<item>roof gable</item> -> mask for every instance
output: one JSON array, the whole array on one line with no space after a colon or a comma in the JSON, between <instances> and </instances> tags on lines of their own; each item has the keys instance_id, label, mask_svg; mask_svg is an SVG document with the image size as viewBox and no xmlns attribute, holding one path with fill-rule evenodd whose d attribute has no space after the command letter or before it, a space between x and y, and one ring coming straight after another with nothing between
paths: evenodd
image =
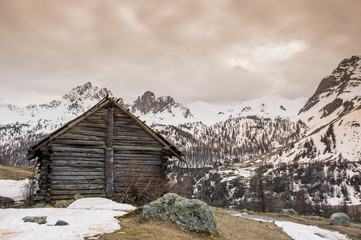
<instances>
[{"instance_id":1,"label":"roof gable","mask_svg":"<svg viewBox=\"0 0 361 240\"><path fill-rule=\"evenodd\" d=\"M40 148L60 135L73 127L77 124L97 111L102 108L106 106L111 105L119 109L126 114L137 124L149 134L162 145L167 148L172 154L180 160L184 162L183 155L175 146L171 144L162 136L158 133L154 132L150 127L140 120L112 98L106 97L86 112L74 119L65 124L60 128L51 133L31 146L30 146L28 150L27 157L30 160L36 157L37 153Z\"/></svg>"}]
</instances>

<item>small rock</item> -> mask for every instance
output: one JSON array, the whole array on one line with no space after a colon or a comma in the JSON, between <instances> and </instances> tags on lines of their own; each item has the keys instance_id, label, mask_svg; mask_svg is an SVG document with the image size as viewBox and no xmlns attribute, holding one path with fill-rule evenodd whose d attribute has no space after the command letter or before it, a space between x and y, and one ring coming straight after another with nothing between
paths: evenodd
<instances>
[{"instance_id":1,"label":"small rock","mask_svg":"<svg viewBox=\"0 0 361 240\"><path fill-rule=\"evenodd\" d=\"M42 208L46 206L46 204L44 201L43 203L39 203L34 206L34 208Z\"/></svg>"},{"instance_id":2,"label":"small rock","mask_svg":"<svg viewBox=\"0 0 361 240\"><path fill-rule=\"evenodd\" d=\"M27 216L23 218L23 221L26 222L32 222L40 224L45 224L46 222L46 220L47 216Z\"/></svg>"},{"instance_id":3,"label":"small rock","mask_svg":"<svg viewBox=\"0 0 361 240\"><path fill-rule=\"evenodd\" d=\"M293 215L299 215L296 211L291 208L292 209L282 209L280 213L282 214Z\"/></svg>"},{"instance_id":4,"label":"small rock","mask_svg":"<svg viewBox=\"0 0 361 240\"><path fill-rule=\"evenodd\" d=\"M0 208L9 208L14 207L15 203L13 199L5 197L0 196Z\"/></svg>"},{"instance_id":5,"label":"small rock","mask_svg":"<svg viewBox=\"0 0 361 240\"><path fill-rule=\"evenodd\" d=\"M308 216L307 218L310 220L315 220L320 221L325 219L319 216Z\"/></svg>"},{"instance_id":6,"label":"small rock","mask_svg":"<svg viewBox=\"0 0 361 240\"><path fill-rule=\"evenodd\" d=\"M56 226L62 226L69 225L66 221L60 220L58 220L55 225Z\"/></svg>"},{"instance_id":7,"label":"small rock","mask_svg":"<svg viewBox=\"0 0 361 240\"><path fill-rule=\"evenodd\" d=\"M338 212L340 213L335 213L331 215L331 219L330 224L333 225L350 226L351 221L350 217L346 214L342 212Z\"/></svg>"}]
</instances>

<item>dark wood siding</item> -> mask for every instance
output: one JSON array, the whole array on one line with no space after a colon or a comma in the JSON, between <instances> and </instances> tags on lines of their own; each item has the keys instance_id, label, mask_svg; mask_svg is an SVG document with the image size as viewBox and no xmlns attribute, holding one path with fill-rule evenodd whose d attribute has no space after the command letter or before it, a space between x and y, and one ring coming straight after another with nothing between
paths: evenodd
<instances>
[{"instance_id":1,"label":"dark wood siding","mask_svg":"<svg viewBox=\"0 0 361 240\"><path fill-rule=\"evenodd\" d=\"M114 184L115 192L122 193L126 187L130 172L135 170L144 176L146 181L151 178L157 177L161 177L162 151L162 145L141 127L129 116L118 109L115 109L114 114L114 134L113 138L114 160Z\"/></svg>"},{"instance_id":2,"label":"dark wood siding","mask_svg":"<svg viewBox=\"0 0 361 240\"><path fill-rule=\"evenodd\" d=\"M79 193L85 196L105 196L105 152L107 128L107 109L101 109L86 118L76 125L53 140L51 144L50 151L52 152L51 171L51 200L64 199L72 198L74 194Z\"/></svg>"},{"instance_id":3,"label":"dark wood siding","mask_svg":"<svg viewBox=\"0 0 361 240\"><path fill-rule=\"evenodd\" d=\"M77 192L87 197L111 197L115 194L122 194L127 186L130 173L142 174L143 178L140 184L147 183L150 179L165 177L166 173L167 152L162 144L157 140L134 119L120 109L111 104L109 108L105 105L55 137L50 140L38 150L38 156L41 163L40 170L41 178L39 195L38 193L35 200L42 200L51 201L63 199L72 199Z\"/></svg>"}]
</instances>

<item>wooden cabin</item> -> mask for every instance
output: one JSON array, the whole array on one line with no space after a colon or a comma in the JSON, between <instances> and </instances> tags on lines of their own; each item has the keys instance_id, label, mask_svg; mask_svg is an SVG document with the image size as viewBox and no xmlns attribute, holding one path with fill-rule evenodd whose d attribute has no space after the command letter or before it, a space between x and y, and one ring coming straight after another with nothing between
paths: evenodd
<instances>
[{"instance_id":1,"label":"wooden cabin","mask_svg":"<svg viewBox=\"0 0 361 240\"><path fill-rule=\"evenodd\" d=\"M159 134L155 132L113 99L107 97L82 115L66 124L30 147L27 154L28 161L37 157L37 164L40 171L39 189L34 200L48 202L56 200L72 199L75 193L79 193L87 197L114 197L115 192L121 194L126 188L126 177L132 167L144 171L144 177L149 179L156 177L165 179L167 175L167 166L169 162L169 157L175 157L184 162L182 153Z\"/></svg>"}]
</instances>

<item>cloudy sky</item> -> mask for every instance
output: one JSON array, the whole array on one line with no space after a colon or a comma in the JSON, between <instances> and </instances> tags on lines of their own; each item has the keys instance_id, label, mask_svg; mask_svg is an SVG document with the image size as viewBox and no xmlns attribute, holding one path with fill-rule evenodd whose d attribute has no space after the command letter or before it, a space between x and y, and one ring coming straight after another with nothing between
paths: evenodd
<instances>
[{"instance_id":1,"label":"cloudy sky","mask_svg":"<svg viewBox=\"0 0 361 240\"><path fill-rule=\"evenodd\" d=\"M159 95L172 95L178 102L187 103L198 100L216 103L233 103L268 95L278 96L293 99L300 96L311 96L321 79L332 71L343 58L361 54L361 1L357 0L291 0L270 0L258 1L242 0L202 1L186 0L170 1L146 0L142 1L90 0L85 1L65 0L60 1L38 0L0 0L0 104L11 102L16 104L41 103L60 97L74 87L90 81L95 85L108 88L118 97L133 99L148 89Z\"/></svg>"}]
</instances>

